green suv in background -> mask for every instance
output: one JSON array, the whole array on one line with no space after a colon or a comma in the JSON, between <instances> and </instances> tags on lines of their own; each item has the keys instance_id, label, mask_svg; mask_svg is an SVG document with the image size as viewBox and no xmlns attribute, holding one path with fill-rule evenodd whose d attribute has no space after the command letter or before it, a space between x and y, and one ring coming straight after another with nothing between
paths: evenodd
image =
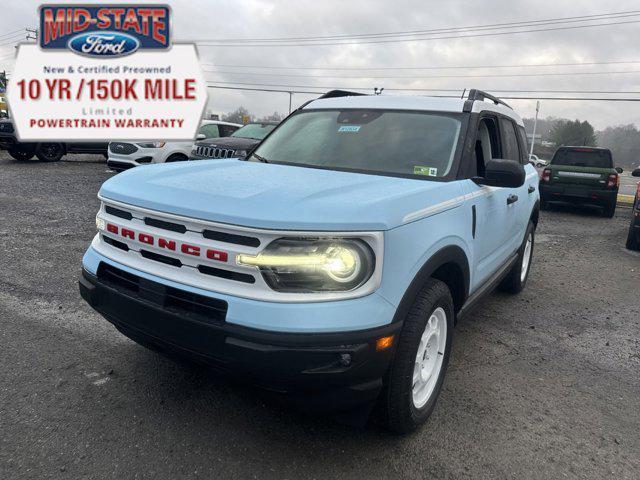
<instances>
[{"instance_id":1,"label":"green suv in background","mask_svg":"<svg viewBox=\"0 0 640 480\"><path fill-rule=\"evenodd\" d=\"M619 175L621 168L614 168L612 156L610 150L605 148L563 146L558 149L550 163L543 171L540 183L541 209L547 209L549 202L559 202L588 205L594 205L603 208L604 217L614 217L620 180Z\"/></svg>"}]
</instances>

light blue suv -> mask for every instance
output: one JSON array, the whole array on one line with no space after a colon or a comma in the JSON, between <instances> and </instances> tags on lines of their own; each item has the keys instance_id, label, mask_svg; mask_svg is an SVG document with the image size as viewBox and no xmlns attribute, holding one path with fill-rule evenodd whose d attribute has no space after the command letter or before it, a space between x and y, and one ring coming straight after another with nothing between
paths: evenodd
<instances>
[{"instance_id":1,"label":"light blue suv","mask_svg":"<svg viewBox=\"0 0 640 480\"><path fill-rule=\"evenodd\" d=\"M304 105L288 117L243 161L232 159L147 166L128 171L105 182L100 191L101 207L96 219L98 233L84 256L79 290L88 303L127 336L150 348L202 361L313 409L338 411L366 418L375 404L391 430L407 433L426 420L434 407L449 359L454 324L484 295L498 285L515 294L525 286L529 272L539 208L538 175L528 161L525 134L521 118L501 100L473 89L467 99L379 96L334 91Z\"/></svg>"}]
</instances>

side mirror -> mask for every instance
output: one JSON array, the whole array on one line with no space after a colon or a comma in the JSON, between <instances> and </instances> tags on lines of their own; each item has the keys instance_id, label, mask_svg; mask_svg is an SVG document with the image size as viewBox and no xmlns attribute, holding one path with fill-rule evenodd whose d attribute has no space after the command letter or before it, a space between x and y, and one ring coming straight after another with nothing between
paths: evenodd
<instances>
[{"instance_id":1,"label":"side mirror","mask_svg":"<svg viewBox=\"0 0 640 480\"><path fill-rule=\"evenodd\" d=\"M620 174L623 173L624 169L623 171L623 168L619 167L615 167L615 171Z\"/></svg>"},{"instance_id":2,"label":"side mirror","mask_svg":"<svg viewBox=\"0 0 640 480\"><path fill-rule=\"evenodd\" d=\"M196 140L202 140L206 139L206 136L203 134L201 133L197 135Z\"/></svg>"},{"instance_id":3,"label":"side mirror","mask_svg":"<svg viewBox=\"0 0 640 480\"><path fill-rule=\"evenodd\" d=\"M513 188L517 188L521 186L525 183L526 173L523 165L518 162L512 160L492 159L485 164L485 177L472 177L472 181L479 185Z\"/></svg>"}]
</instances>

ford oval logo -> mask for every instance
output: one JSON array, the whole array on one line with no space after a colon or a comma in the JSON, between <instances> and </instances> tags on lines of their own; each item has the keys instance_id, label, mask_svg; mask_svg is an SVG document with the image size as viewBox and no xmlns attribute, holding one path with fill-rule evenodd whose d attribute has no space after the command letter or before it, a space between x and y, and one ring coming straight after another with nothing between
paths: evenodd
<instances>
[{"instance_id":1,"label":"ford oval logo","mask_svg":"<svg viewBox=\"0 0 640 480\"><path fill-rule=\"evenodd\" d=\"M68 43L68 48L77 53L86 56L109 57L119 57L129 55L137 51L140 46L140 41L136 38L128 34L111 31L104 31L102 32L90 32L77 35L71 38Z\"/></svg>"}]
</instances>

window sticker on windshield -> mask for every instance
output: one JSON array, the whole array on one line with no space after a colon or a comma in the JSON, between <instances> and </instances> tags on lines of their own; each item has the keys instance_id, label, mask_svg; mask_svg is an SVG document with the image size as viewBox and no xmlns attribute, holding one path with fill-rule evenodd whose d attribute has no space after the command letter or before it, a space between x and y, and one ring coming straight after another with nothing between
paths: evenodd
<instances>
[{"instance_id":1,"label":"window sticker on windshield","mask_svg":"<svg viewBox=\"0 0 640 480\"><path fill-rule=\"evenodd\" d=\"M341 127L340 125L338 132L350 132L355 133L359 132L359 131L361 127L360 125L342 125Z\"/></svg>"},{"instance_id":2,"label":"window sticker on windshield","mask_svg":"<svg viewBox=\"0 0 640 480\"><path fill-rule=\"evenodd\" d=\"M433 176L433 177L437 176L437 168L433 167L421 166L414 166L414 171L412 172L416 175L420 175Z\"/></svg>"}]
</instances>

